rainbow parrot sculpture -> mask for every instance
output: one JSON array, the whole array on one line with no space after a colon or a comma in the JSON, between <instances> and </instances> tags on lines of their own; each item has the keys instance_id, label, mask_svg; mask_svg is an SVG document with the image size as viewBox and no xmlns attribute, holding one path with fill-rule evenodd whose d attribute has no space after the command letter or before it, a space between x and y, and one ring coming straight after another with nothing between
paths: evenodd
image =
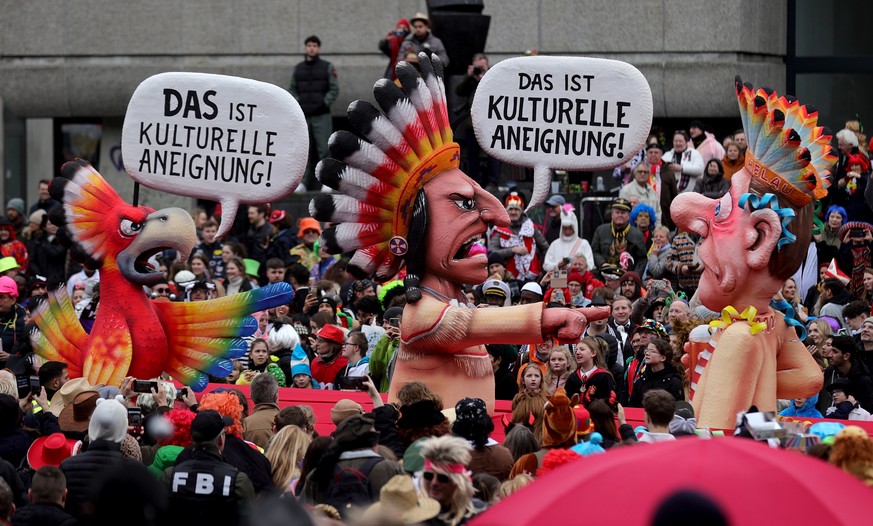
<instances>
[{"instance_id":1,"label":"rainbow parrot sculpture","mask_svg":"<svg viewBox=\"0 0 873 526\"><path fill-rule=\"evenodd\" d=\"M146 379L165 373L198 392L208 384L208 375L227 376L232 369L232 359L247 352L247 342L241 338L256 331L257 323L250 313L289 303L293 298L293 288L283 282L248 292L202 302L164 302L151 300L142 288L160 282L162 274L147 261L155 253L176 248L182 261L186 261L197 240L193 221L186 211L175 207L159 210L127 204L86 161L65 163L60 177L55 178L50 187L51 196L63 204L50 212L50 220L58 227L62 241L71 244L71 256L89 268L100 269L100 304L92 331L88 335L81 326L65 287L49 294L49 299L33 315L35 326L30 336L35 352L43 358L68 363L71 377L84 377L92 384L120 385L125 376Z\"/></svg>"}]
</instances>

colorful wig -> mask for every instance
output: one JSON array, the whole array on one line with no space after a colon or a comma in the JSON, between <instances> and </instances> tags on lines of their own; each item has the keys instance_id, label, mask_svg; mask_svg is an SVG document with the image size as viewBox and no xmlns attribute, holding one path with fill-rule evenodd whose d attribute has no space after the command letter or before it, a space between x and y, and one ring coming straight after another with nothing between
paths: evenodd
<instances>
[{"instance_id":1,"label":"colorful wig","mask_svg":"<svg viewBox=\"0 0 873 526\"><path fill-rule=\"evenodd\" d=\"M161 445L173 445L186 447L192 443L191 430L191 425L196 413L186 408L184 409L172 409L163 416L173 425L173 433L169 437L162 441Z\"/></svg>"},{"instance_id":2,"label":"colorful wig","mask_svg":"<svg viewBox=\"0 0 873 526\"><path fill-rule=\"evenodd\" d=\"M650 222L648 230L653 231L657 220L657 216L655 210L650 206L646 204L641 202L634 206L630 213L630 218L629 220L631 225L636 226L636 219L638 215L642 212L648 213L650 218Z\"/></svg>"},{"instance_id":3,"label":"colorful wig","mask_svg":"<svg viewBox=\"0 0 873 526\"><path fill-rule=\"evenodd\" d=\"M209 409L217 411L223 416L228 416L233 420L233 424L225 429L228 434L240 437L243 431L242 420L243 408L235 394L228 392L213 392L203 396L200 402L200 409L206 410Z\"/></svg>"}]
</instances>

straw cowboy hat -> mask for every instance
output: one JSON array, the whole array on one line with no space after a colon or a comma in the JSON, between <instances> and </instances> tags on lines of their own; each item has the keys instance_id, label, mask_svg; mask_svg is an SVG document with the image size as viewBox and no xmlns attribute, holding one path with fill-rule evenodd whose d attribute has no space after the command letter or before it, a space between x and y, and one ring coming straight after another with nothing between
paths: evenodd
<instances>
[{"instance_id":1,"label":"straw cowboy hat","mask_svg":"<svg viewBox=\"0 0 873 526\"><path fill-rule=\"evenodd\" d=\"M68 380L52 397L50 401L50 412L56 416L59 416L63 408L72 404L76 396L82 392L91 391L95 391L99 386L93 386L83 377Z\"/></svg>"},{"instance_id":2,"label":"straw cowboy hat","mask_svg":"<svg viewBox=\"0 0 873 526\"><path fill-rule=\"evenodd\" d=\"M404 524L416 524L437 516L441 508L439 502L432 498L418 494L411 477L404 475L395 475L380 490L380 500L369 507L364 514L365 518L380 519L394 519Z\"/></svg>"}]
</instances>

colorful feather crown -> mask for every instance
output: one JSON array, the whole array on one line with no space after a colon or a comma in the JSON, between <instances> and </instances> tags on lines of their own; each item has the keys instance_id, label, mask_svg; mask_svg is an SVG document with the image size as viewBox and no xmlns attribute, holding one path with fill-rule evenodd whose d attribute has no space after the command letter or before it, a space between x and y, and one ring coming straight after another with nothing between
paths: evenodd
<instances>
[{"instance_id":1,"label":"colorful feather crown","mask_svg":"<svg viewBox=\"0 0 873 526\"><path fill-rule=\"evenodd\" d=\"M419 53L421 74L408 62L397 63L396 72L403 89L386 79L379 80L374 87L374 95L382 112L366 101L355 101L349 106L348 115L352 124L370 143L348 132L339 131L330 136L329 147L332 158L321 161L316 168L317 179L340 194L320 195L310 202L310 214L318 220L338 223L322 233L323 245L330 254L357 251L350 261L350 267L365 275L374 275L380 280L388 280L400 270L409 247L408 232L417 193L427 182L440 173L459 166L460 150L453 137L448 116L442 66L439 59Z\"/></svg>"},{"instance_id":2,"label":"colorful feather crown","mask_svg":"<svg viewBox=\"0 0 873 526\"><path fill-rule=\"evenodd\" d=\"M804 206L814 199L820 199L827 194L826 189L830 184L827 178L837 157L831 145L832 134L829 129L817 125L818 110L809 105L802 105L792 96L779 97L772 89L761 87L756 92L751 84L745 83L737 75L735 83L741 117L748 144L745 166L752 176L763 181L777 193L798 206Z\"/></svg>"}]
</instances>

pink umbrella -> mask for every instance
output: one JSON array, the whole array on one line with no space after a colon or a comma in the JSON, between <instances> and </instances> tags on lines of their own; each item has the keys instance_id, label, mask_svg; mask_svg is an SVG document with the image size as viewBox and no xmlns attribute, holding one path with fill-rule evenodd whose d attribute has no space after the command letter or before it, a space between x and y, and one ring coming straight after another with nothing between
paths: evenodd
<instances>
[{"instance_id":1,"label":"pink umbrella","mask_svg":"<svg viewBox=\"0 0 873 526\"><path fill-rule=\"evenodd\" d=\"M683 490L695 491L709 498L721 510L730 525L758 525L767 523L833 525L873 524L873 491L858 480L821 460L792 451L772 449L765 444L746 439L728 438L706 440L689 437L675 441L624 447L564 465L519 491L475 519L471 526L546 524L650 524L659 505L674 493Z\"/></svg>"}]
</instances>

